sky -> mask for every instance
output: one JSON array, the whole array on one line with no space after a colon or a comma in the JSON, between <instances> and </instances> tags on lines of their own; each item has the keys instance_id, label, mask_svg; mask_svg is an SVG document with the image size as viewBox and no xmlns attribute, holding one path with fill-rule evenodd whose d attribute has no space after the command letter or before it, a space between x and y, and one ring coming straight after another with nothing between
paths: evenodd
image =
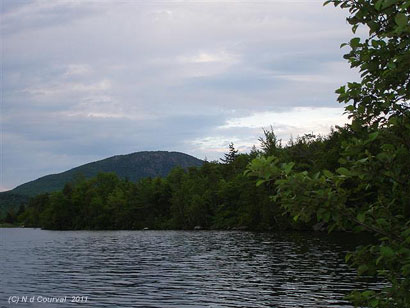
<instances>
[{"instance_id":1,"label":"sky","mask_svg":"<svg viewBox=\"0 0 410 308\"><path fill-rule=\"evenodd\" d=\"M329 5L324 7L321 0L294 1L290 0L237 1L129 0L54 0L40 1L18 0L1 0L1 167L0 190L4 191L26 182L51 173L58 173L83 164L115 155L141 151L162 150L183 152L202 159L215 160L223 156L231 142L242 152L248 152L263 134L263 129L272 127L277 135L285 141L306 133L327 134L331 126L342 125L347 122L342 105L337 103L335 89L346 82L358 79L356 74L342 57L344 50L338 47L352 36L344 11Z\"/></svg>"}]
</instances>

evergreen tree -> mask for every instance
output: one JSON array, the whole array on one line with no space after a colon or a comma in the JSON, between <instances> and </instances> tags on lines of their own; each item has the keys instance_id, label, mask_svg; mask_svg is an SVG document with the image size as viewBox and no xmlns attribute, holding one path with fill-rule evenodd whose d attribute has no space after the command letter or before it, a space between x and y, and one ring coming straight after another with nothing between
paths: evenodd
<instances>
[{"instance_id":1,"label":"evergreen tree","mask_svg":"<svg viewBox=\"0 0 410 308\"><path fill-rule=\"evenodd\" d=\"M238 150L236 150L233 143L231 142L228 147L229 150L228 153L225 153L224 158L221 159L221 161L225 164L229 164L233 163L238 155Z\"/></svg>"}]
</instances>

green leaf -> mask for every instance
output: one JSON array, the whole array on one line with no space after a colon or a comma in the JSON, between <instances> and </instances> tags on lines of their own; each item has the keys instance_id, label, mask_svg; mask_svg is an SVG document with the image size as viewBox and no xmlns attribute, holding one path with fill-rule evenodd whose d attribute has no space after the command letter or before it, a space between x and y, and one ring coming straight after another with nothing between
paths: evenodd
<instances>
[{"instance_id":1,"label":"green leaf","mask_svg":"<svg viewBox=\"0 0 410 308\"><path fill-rule=\"evenodd\" d=\"M346 86L342 86L338 88L335 92L337 94L344 94L346 90L345 87Z\"/></svg>"},{"instance_id":2,"label":"green leaf","mask_svg":"<svg viewBox=\"0 0 410 308\"><path fill-rule=\"evenodd\" d=\"M376 220L377 224L382 225L380 226L384 226L388 225L388 223L384 218L380 218Z\"/></svg>"},{"instance_id":3,"label":"green leaf","mask_svg":"<svg viewBox=\"0 0 410 308\"><path fill-rule=\"evenodd\" d=\"M365 221L366 213L359 213L357 216L357 220L361 223L363 223Z\"/></svg>"},{"instance_id":4,"label":"green leaf","mask_svg":"<svg viewBox=\"0 0 410 308\"><path fill-rule=\"evenodd\" d=\"M375 307L375 308L379 306L379 299L375 298L374 298L370 300L370 303L371 307Z\"/></svg>"},{"instance_id":5,"label":"green leaf","mask_svg":"<svg viewBox=\"0 0 410 308\"><path fill-rule=\"evenodd\" d=\"M391 70L397 69L395 68L397 67L396 64L394 62L389 62L387 65L387 67Z\"/></svg>"},{"instance_id":6,"label":"green leaf","mask_svg":"<svg viewBox=\"0 0 410 308\"><path fill-rule=\"evenodd\" d=\"M357 29L359 25L360 24L356 24L352 26L352 32L355 33L356 33Z\"/></svg>"},{"instance_id":7,"label":"green leaf","mask_svg":"<svg viewBox=\"0 0 410 308\"><path fill-rule=\"evenodd\" d=\"M387 8L393 5L399 1L397 0L384 0L382 8L383 9Z\"/></svg>"},{"instance_id":8,"label":"green leaf","mask_svg":"<svg viewBox=\"0 0 410 308\"><path fill-rule=\"evenodd\" d=\"M396 125L398 124L398 120L396 116L393 116L389 118L388 123L392 125Z\"/></svg>"},{"instance_id":9,"label":"green leaf","mask_svg":"<svg viewBox=\"0 0 410 308\"><path fill-rule=\"evenodd\" d=\"M355 48L359 46L360 44L360 38L358 37L356 37L350 40L350 46L353 48Z\"/></svg>"},{"instance_id":10,"label":"green leaf","mask_svg":"<svg viewBox=\"0 0 410 308\"><path fill-rule=\"evenodd\" d=\"M388 246L381 246L380 248L380 252L383 257L386 258L390 258L394 256L395 254L392 248Z\"/></svg>"},{"instance_id":11,"label":"green leaf","mask_svg":"<svg viewBox=\"0 0 410 308\"><path fill-rule=\"evenodd\" d=\"M404 265L401 270L403 275L406 276L410 275L410 264L406 264L408 265Z\"/></svg>"},{"instance_id":12,"label":"green leaf","mask_svg":"<svg viewBox=\"0 0 410 308\"><path fill-rule=\"evenodd\" d=\"M402 27L406 26L408 22L408 18L405 14L401 13L398 13L395 17L395 21L398 26Z\"/></svg>"},{"instance_id":13,"label":"green leaf","mask_svg":"<svg viewBox=\"0 0 410 308\"><path fill-rule=\"evenodd\" d=\"M384 1L385 0L378 0L375 5L375 9L379 11L381 8Z\"/></svg>"},{"instance_id":14,"label":"green leaf","mask_svg":"<svg viewBox=\"0 0 410 308\"><path fill-rule=\"evenodd\" d=\"M295 164L294 162L290 162L290 163L285 164L283 168L286 174L289 174L292 169L293 168Z\"/></svg>"},{"instance_id":15,"label":"green leaf","mask_svg":"<svg viewBox=\"0 0 410 308\"><path fill-rule=\"evenodd\" d=\"M353 120L352 123L352 128L354 131L358 131L360 130L362 126L360 122L361 121Z\"/></svg>"},{"instance_id":16,"label":"green leaf","mask_svg":"<svg viewBox=\"0 0 410 308\"><path fill-rule=\"evenodd\" d=\"M358 160L359 163L363 163L367 162L369 158L368 157Z\"/></svg>"},{"instance_id":17,"label":"green leaf","mask_svg":"<svg viewBox=\"0 0 410 308\"><path fill-rule=\"evenodd\" d=\"M256 186L259 186L266 182L266 180L262 179L261 179L256 182Z\"/></svg>"},{"instance_id":18,"label":"green leaf","mask_svg":"<svg viewBox=\"0 0 410 308\"><path fill-rule=\"evenodd\" d=\"M352 112L355 110L355 107L351 105L348 106L344 108L346 109L344 110Z\"/></svg>"},{"instance_id":19,"label":"green leaf","mask_svg":"<svg viewBox=\"0 0 410 308\"><path fill-rule=\"evenodd\" d=\"M359 266L358 269L358 274L361 275L365 273L368 269L368 266L364 264L363 264Z\"/></svg>"},{"instance_id":20,"label":"green leaf","mask_svg":"<svg viewBox=\"0 0 410 308\"><path fill-rule=\"evenodd\" d=\"M366 142L369 143L373 141L378 137L379 133L380 132L374 132L370 134L369 133L369 137Z\"/></svg>"},{"instance_id":21,"label":"green leaf","mask_svg":"<svg viewBox=\"0 0 410 308\"><path fill-rule=\"evenodd\" d=\"M344 167L341 167L339 168L335 171L341 175L347 176L351 176L352 174L348 169Z\"/></svg>"},{"instance_id":22,"label":"green leaf","mask_svg":"<svg viewBox=\"0 0 410 308\"><path fill-rule=\"evenodd\" d=\"M333 177L333 173L328 170L324 170L322 171L325 176L331 178L329 177Z\"/></svg>"},{"instance_id":23,"label":"green leaf","mask_svg":"<svg viewBox=\"0 0 410 308\"><path fill-rule=\"evenodd\" d=\"M370 290L368 290L363 292L362 291L362 296L366 297L367 298L368 298L374 295L374 291Z\"/></svg>"},{"instance_id":24,"label":"green leaf","mask_svg":"<svg viewBox=\"0 0 410 308\"><path fill-rule=\"evenodd\" d=\"M401 233L401 236L406 237L410 236L410 228L407 229Z\"/></svg>"},{"instance_id":25,"label":"green leaf","mask_svg":"<svg viewBox=\"0 0 410 308\"><path fill-rule=\"evenodd\" d=\"M376 156L379 161L386 161L388 160L390 156L383 152L376 155Z\"/></svg>"}]
</instances>

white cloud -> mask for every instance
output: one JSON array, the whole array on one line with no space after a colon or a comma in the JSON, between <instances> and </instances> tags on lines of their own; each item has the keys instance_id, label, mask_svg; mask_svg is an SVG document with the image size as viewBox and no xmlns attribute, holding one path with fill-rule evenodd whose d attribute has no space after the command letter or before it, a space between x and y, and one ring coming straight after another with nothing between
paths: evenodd
<instances>
[{"instance_id":1,"label":"white cloud","mask_svg":"<svg viewBox=\"0 0 410 308\"><path fill-rule=\"evenodd\" d=\"M67 64L66 70L64 74L64 77L68 77L80 75L83 75L91 72L91 69L89 65L83 64L69 64L68 66Z\"/></svg>"},{"instance_id":2,"label":"white cloud","mask_svg":"<svg viewBox=\"0 0 410 308\"><path fill-rule=\"evenodd\" d=\"M94 112L90 112L84 115L87 117L92 118L102 118L104 119L109 118L129 118L128 115L127 115L123 113L110 113ZM80 116L82 115L81 113Z\"/></svg>"},{"instance_id":3,"label":"white cloud","mask_svg":"<svg viewBox=\"0 0 410 308\"><path fill-rule=\"evenodd\" d=\"M24 89L23 92L29 93L35 97L50 96L54 97L76 93L80 92L87 93L103 92L109 90L111 87L111 82L108 80L102 80L95 83L89 83L67 82L62 82L52 83L51 85L37 86L32 87Z\"/></svg>"},{"instance_id":4,"label":"white cloud","mask_svg":"<svg viewBox=\"0 0 410 308\"><path fill-rule=\"evenodd\" d=\"M343 126L348 120L346 115L343 115L344 109L342 108L318 107L296 107L284 112L266 112L256 113L245 117L230 119L224 125L219 127L221 129L225 129L238 127L255 128L260 128L272 126L281 126L295 129L288 129L288 133L295 135L301 130L308 132L312 131L319 134L325 134L329 132L329 128L336 125Z\"/></svg>"},{"instance_id":5,"label":"white cloud","mask_svg":"<svg viewBox=\"0 0 410 308\"><path fill-rule=\"evenodd\" d=\"M180 61L178 62L187 63L209 63L220 62L228 64L232 64L238 62L238 56L236 55L230 54L225 51L215 52L214 53L201 51L202 52L200 52L193 56L184 56L180 57Z\"/></svg>"},{"instance_id":6,"label":"white cloud","mask_svg":"<svg viewBox=\"0 0 410 308\"><path fill-rule=\"evenodd\" d=\"M210 135L192 140L191 144L212 159L220 157L221 153L227 153L228 143L233 142L236 148L243 152L248 152L254 145L258 143L258 138L263 135L263 129L269 129L272 127L276 135L286 143L292 137L300 136L306 133L312 133L318 135L326 135L330 132L330 128L337 125L342 126L348 122L347 116L343 114L343 108L318 107L296 107L284 112L260 112L243 117L228 119L225 124L218 127L213 130Z\"/></svg>"},{"instance_id":7,"label":"white cloud","mask_svg":"<svg viewBox=\"0 0 410 308\"><path fill-rule=\"evenodd\" d=\"M212 160L217 159L223 155L220 154L226 153L229 145L232 141L236 149L243 153L248 152L251 148L257 141L253 136L234 136L236 137L228 136L217 135L203 138L198 138L193 140L188 143L194 146L204 155L205 154L208 158Z\"/></svg>"}]
</instances>

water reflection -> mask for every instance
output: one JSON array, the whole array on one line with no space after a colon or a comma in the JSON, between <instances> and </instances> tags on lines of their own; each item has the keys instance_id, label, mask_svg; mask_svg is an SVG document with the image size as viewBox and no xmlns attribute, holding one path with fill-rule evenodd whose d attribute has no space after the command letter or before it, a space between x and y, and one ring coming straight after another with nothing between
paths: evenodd
<instances>
[{"instance_id":1,"label":"water reflection","mask_svg":"<svg viewBox=\"0 0 410 308\"><path fill-rule=\"evenodd\" d=\"M29 303L20 305L34 307L63 307L76 305L106 307L352 307L342 298L354 288L363 287L363 283L355 280L355 273L344 264L343 258L347 240L352 238L344 235L331 238L309 234L292 233L266 234L245 232L201 231L68 231L64 232L33 229L0 229L1 235L0 257L2 261L1 276L0 307L8 305L7 300L11 295L44 296L88 296L88 303L76 304L69 303L59 304Z\"/></svg>"}]
</instances>

